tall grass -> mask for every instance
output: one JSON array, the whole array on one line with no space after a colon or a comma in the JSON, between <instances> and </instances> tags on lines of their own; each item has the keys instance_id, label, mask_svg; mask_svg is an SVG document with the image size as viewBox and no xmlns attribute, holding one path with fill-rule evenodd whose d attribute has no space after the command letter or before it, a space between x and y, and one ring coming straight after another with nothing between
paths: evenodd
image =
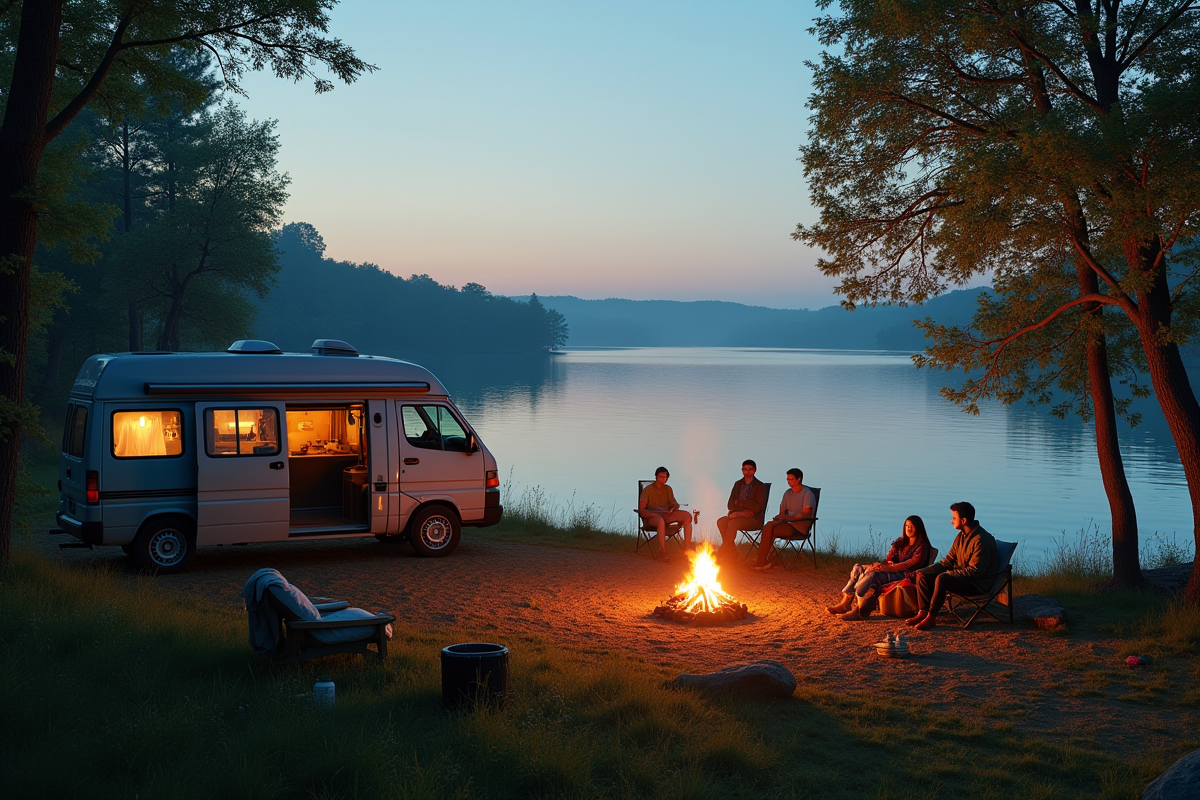
<instances>
[{"instance_id":1,"label":"tall grass","mask_svg":"<svg viewBox=\"0 0 1200 800\"><path fill-rule=\"evenodd\" d=\"M521 798L982 797L1130 797L1178 753L1172 751L1125 760L1018 731L1011 724L967 719L895 697L891 692L856 697L804 687L789 701L765 703L665 690L661 682L679 671L619 653L557 646L526 634L489 630L512 649L510 701L503 710L450 713L440 707L438 651L445 644L472 636L468 631L421 632L398 627L386 662L343 656L288 669L269 669L248 650L243 613L207 603L169 599L149 580L57 565L20 551L0 575L0 760L6 797ZM331 674L339 690L336 709L320 712L307 700L313 682L319 673Z\"/></svg>"}]
</instances>

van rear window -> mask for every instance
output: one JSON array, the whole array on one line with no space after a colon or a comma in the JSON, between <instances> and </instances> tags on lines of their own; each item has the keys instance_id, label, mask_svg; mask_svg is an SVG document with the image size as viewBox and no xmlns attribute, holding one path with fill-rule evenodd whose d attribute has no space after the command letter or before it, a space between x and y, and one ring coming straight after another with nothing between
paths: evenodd
<instances>
[{"instance_id":1,"label":"van rear window","mask_svg":"<svg viewBox=\"0 0 1200 800\"><path fill-rule=\"evenodd\" d=\"M183 451L183 441L181 436L182 416L179 410L139 410L114 412L112 420L112 454L118 458L147 458L180 456Z\"/></svg>"},{"instance_id":2,"label":"van rear window","mask_svg":"<svg viewBox=\"0 0 1200 800\"><path fill-rule=\"evenodd\" d=\"M62 451L68 455L75 457L83 457L85 448L88 412L88 407L71 403L68 407L68 412L65 427Z\"/></svg>"},{"instance_id":3,"label":"van rear window","mask_svg":"<svg viewBox=\"0 0 1200 800\"><path fill-rule=\"evenodd\" d=\"M274 408L241 408L237 409L209 409L205 411L206 425L206 453L210 456L258 456L277 455L280 451L280 438L278 414Z\"/></svg>"}]
</instances>

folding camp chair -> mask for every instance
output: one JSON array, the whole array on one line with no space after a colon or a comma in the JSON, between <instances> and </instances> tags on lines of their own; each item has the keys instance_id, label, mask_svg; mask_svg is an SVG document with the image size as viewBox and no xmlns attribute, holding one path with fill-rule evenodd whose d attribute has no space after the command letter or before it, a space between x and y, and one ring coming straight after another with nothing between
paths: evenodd
<instances>
[{"instance_id":1,"label":"folding camp chair","mask_svg":"<svg viewBox=\"0 0 1200 800\"><path fill-rule=\"evenodd\" d=\"M821 488L808 486L814 496L813 516L808 518L801 518L791 521L796 523L811 522L808 533L795 533L789 536L778 536L774 537L772 558L776 559L786 570L790 570L800 557L806 544L810 551L814 567L818 564L815 548L815 532L821 492Z\"/></svg>"},{"instance_id":2,"label":"folding camp chair","mask_svg":"<svg viewBox=\"0 0 1200 800\"><path fill-rule=\"evenodd\" d=\"M1004 622L989 609L989 605L994 602L1006 608L1008 612L1008 624L1014 624L1012 577L1011 559L1017 544L998 540L996 544L1000 567L996 572L990 574L992 581L987 591L976 595L962 595L950 592L947 597L947 607L962 624L962 628L967 628L981 614L985 614L1000 622ZM965 606L972 606L975 610L969 617L965 617Z\"/></svg>"},{"instance_id":3,"label":"folding camp chair","mask_svg":"<svg viewBox=\"0 0 1200 800\"><path fill-rule=\"evenodd\" d=\"M747 530L739 530L735 532L735 547L739 533L743 538L743 544L748 544L750 545L742 556L742 560L746 560L758 550L761 537L762 527L763 523L761 521L757 529ZM772 484L764 481L765 491L765 501L763 516L765 521L765 515L770 506L770 493Z\"/></svg>"},{"instance_id":4,"label":"folding camp chair","mask_svg":"<svg viewBox=\"0 0 1200 800\"><path fill-rule=\"evenodd\" d=\"M637 503L634 508L638 527L638 533L635 553L640 552L641 546L655 542L657 535L657 529L655 525L641 517L637 510L640 505L641 494L644 489L655 482L654 480L638 480L638 488ZM682 524L677 522L667 522L665 529L665 537L668 542L674 540L681 550L686 552L685 546L680 537L682 530Z\"/></svg>"},{"instance_id":5,"label":"folding camp chair","mask_svg":"<svg viewBox=\"0 0 1200 800\"><path fill-rule=\"evenodd\" d=\"M265 593L266 600L279 616L282 629L278 644L270 659L273 664L292 663L329 655L344 653L359 653L365 655L376 655L381 661L387 658L387 625L396 621L394 615L381 613L368 618L304 620L272 586ZM317 632L325 632L349 628L371 629L355 640L324 644L312 635ZM349 604L345 600L314 604L317 611L323 614L346 609ZM376 645L374 652L368 646L372 644Z\"/></svg>"}]
</instances>

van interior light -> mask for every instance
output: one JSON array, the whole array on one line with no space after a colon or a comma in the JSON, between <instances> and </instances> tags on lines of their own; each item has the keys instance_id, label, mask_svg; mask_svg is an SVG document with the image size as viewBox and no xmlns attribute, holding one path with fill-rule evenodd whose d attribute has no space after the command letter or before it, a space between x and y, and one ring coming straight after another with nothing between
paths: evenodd
<instances>
[{"instance_id":1,"label":"van interior light","mask_svg":"<svg viewBox=\"0 0 1200 800\"><path fill-rule=\"evenodd\" d=\"M139 417L139 427L144 428L146 427L146 417L143 415Z\"/></svg>"}]
</instances>

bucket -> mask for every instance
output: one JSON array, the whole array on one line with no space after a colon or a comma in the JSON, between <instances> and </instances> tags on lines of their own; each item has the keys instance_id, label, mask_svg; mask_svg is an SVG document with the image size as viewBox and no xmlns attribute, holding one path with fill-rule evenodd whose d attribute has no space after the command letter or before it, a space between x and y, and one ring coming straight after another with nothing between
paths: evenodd
<instances>
[{"instance_id":1,"label":"bucket","mask_svg":"<svg viewBox=\"0 0 1200 800\"><path fill-rule=\"evenodd\" d=\"M465 705L472 707L480 703L492 703L503 706L508 690L508 669L509 651L504 645L485 643L462 643L445 647L441 652L442 691L443 703L446 708L457 708Z\"/></svg>"}]
</instances>

